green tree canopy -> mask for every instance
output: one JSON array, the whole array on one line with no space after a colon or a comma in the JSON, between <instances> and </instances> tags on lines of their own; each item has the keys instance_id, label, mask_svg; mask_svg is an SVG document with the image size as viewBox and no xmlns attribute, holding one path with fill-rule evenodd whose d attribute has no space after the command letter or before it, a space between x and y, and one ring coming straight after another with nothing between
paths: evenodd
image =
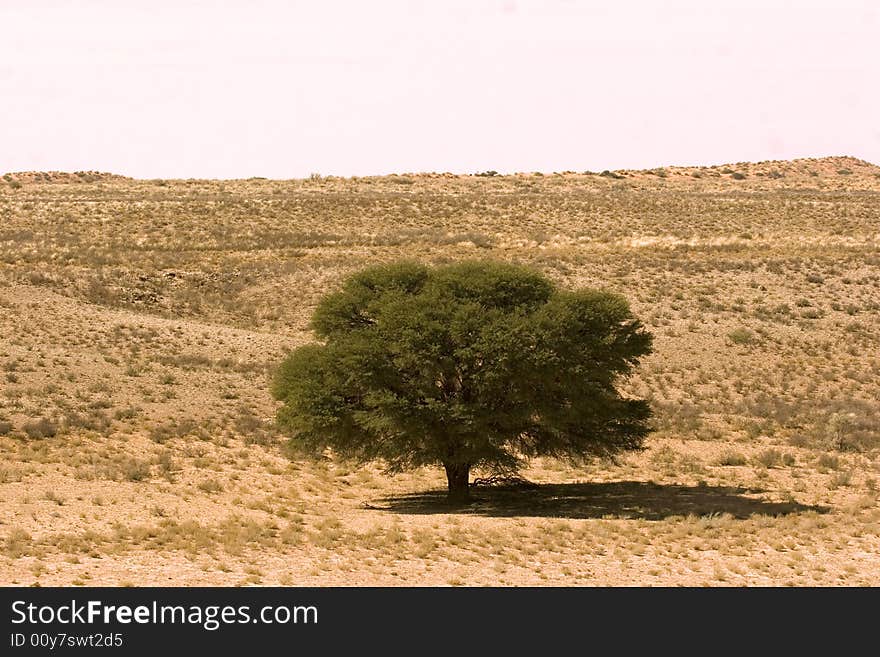
<instances>
[{"instance_id":1,"label":"green tree canopy","mask_svg":"<svg viewBox=\"0 0 880 657\"><path fill-rule=\"evenodd\" d=\"M646 401L621 397L615 386L651 349L651 336L632 314L624 297L592 289L565 291L531 268L495 262L468 262L431 268L411 261L371 267L348 278L340 290L321 299L311 323L319 342L294 349L277 370L271 392L282 403L277 419L297 446L319 453L330 447L336 454L363 462L381 459L391 471L427 465L445 466L451 500L462 501L468 498L470 470L475 467L506 472L518 470L531 457L544 455L576 461L640 448L648 432L650 411Z\"/></svg>"}]
</instances>

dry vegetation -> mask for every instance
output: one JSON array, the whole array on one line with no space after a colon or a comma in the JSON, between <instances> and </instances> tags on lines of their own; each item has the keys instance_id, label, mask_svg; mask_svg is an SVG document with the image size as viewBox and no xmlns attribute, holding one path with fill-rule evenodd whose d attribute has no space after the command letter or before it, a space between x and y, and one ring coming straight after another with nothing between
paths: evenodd
<instances>
[{"instance_id":1,"label":"dry vegetation","mask_svg":"<svg viewBox=\"0 0 880 657\"><path fill-rule=\"evenodd\" d=\"M697 168L507 176L396 175L379 178L226 181L172 180L139 181L103 174L6 174L0 186L0 584L760 584L880 584L880 168L848 157ZM443 506L441 473L429 470L388 478L376 469L287 458L273 424L266 377L285 350L310 339L306 324L317 298L355 268L400 256L435 262L491 256L533 264L564 284L606 287L626 294L656 337L656 352L627 385L656 408L658 430L643 453L577 470L551 461L538 462L526 475L538 488L480 488L477 505L456 514Z\"/></svg>"}]
</instances>

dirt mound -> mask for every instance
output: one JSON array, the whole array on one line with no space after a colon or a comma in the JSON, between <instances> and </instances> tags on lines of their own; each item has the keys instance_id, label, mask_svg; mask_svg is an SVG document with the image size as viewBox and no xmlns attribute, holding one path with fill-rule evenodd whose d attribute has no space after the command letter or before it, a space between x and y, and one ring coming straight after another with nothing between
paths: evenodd
<instances>
[{"instance_id":1,"label":"dirt mound","mask_svg":"<svg viewBox=\"0 0 880 657\"><path fill-rule=\"evenodd\" d=\"M694 178L712 177L736 180L754 179L777 180L781 182L785 179L873 179L880 178L880 167L869 162L850 156L831 156L819 158L805 158L789 160L770 160L755 162L743 162L704 166L672 166L641 170L624 170L613 172L619 175L638 178L653 176L663 178L689 177Z\"/></svg>"}]
</instances>

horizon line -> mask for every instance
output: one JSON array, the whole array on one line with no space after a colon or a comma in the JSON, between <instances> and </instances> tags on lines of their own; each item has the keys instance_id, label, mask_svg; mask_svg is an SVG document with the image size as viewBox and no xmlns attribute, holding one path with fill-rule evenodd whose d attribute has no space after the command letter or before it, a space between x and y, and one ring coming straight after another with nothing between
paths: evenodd
<instances>
[{"instance_id":1,"label":"horizon line","mask_svg":"<svg viewBox=\"0 0 880 657\"><path fill-rule=\"evenodd\" d=\"M559 171L524 170L503 172L491 169L471 172L431 171L393 171L384 173L357 175L348 175L314 172L302 177L276 177L256 175L226 178L212 177L163 177L159 176L145 177L138 177L110 171L92 170L67 170L55 169L8 171L0 175L0 179L10 176L44 174L85 175L104 175L138 181L177 180L234 181L261 180L279 181L319 179L348 179L381 178L395 176L507 177L533 175L599 175L604 172L647 172L662 169L710 169L729 166L770 164L777 163L813 162L825 160L852 160L867 166L876 167L880 166L870 161L851 155L825 155L820 156L783 159L745 160L706 165L696 164L671 164L641 168L627 168L605 169L600 171L567 169Z\"/></svg>"}]
</instances>

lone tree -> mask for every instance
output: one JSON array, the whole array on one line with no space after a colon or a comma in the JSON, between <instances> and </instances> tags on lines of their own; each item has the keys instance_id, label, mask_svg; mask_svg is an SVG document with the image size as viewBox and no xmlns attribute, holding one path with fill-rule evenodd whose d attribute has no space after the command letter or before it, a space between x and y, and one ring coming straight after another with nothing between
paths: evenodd
<instances>
[{"instance_id":1,"label":"lone tree","mask_svg":"<svg viewBox=\"0 0 880 657\"><path fill-rule=\"evenodd\" d=\"M340 291L324 296L313 315L312 327L322 343L298 347L282 363L271 386L274 397L284 403L277 414L280 426L291 433L294 445L319 453L330 447L336 454L363 462L382 459L391 472L426 465L442 465L447 473L449 501L464 502L469 498L469 473L475 467L503 473L515 472L530 457L542 455L577 461L641 448L648 431L649 407L645 401L621 397L615 386L651 349L652 336L632 314L624 297L591 289L560 290L542 274L524 267L494 262L470 262L430 268L410 261L368 268L348 278Z\"/></svg>"}]
</instances>

